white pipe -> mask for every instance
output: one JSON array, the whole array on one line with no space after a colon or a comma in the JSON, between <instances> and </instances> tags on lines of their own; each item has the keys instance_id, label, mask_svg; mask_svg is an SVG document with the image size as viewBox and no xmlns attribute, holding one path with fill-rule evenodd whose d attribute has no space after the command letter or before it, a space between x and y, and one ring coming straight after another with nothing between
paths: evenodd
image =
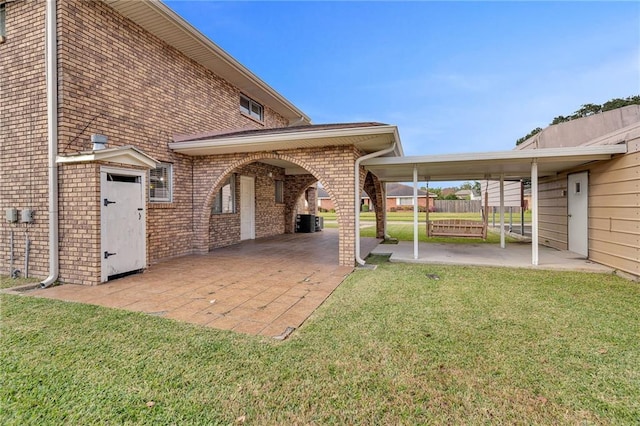
<instances>
[{"instance_id":1,"label":"white pipe","mask_svg":"<svg viewBox=\"0 0 640 426\"><path fill-rule=\"evenodd\" d=\"M49 234L49 276L40 283L40 287L45 288L50 286L58 279L59 271L58 222L58 179L56 159L57 153L57 99L57 33L56 0L47 0L46 7L46 75L47 97L47 121L48 143L48 176Z\"/></svg>"},{"instance_id":2,"label":"white pipe","mask_svg":"<svg viewBox=\"0 0 640 426\"><path fill-rule=\"evenodd\" d=\"M383 227L383 238L386 240L390 238L390 237L387 232L388 227L387 220L387 200L386 202L387 194L387 182L383 182L382 185L382 201Z\"/></svg>"},{"instance_id":3,"label":"white pipe","mask_svg":"<svg viewBox=\"0 0 640 426\"><path fill-rule=\"evenodd\" d=\"M418 165L414 164L413 171L413 193L414 215L413 231L414 233L414 259L417 260L418 258L418 181L417 183L418 177L417 166Z\"/></svg>"},{"instance_id":4,"label":"white pipe","mask_svg":"<svg viewBox=\"0 0 640 426\"><path fill-rule=\"evenodd\" d=\"M355 260L359 265L364 266L366 262L361 258L360 251L360 204L361 200L360 179L360 165L362 161L384 155L393 151L396 147L396 142L392 142L394 143L388 148L357 158L355 162L355 186L354 184L355 192Z\"/></svg>"},{"instance_id":5,"label":"white pipe","mask_svg":"<svg viewBox=\"0 0 640 426\"><path fill-rule=\"evenodd\" d=\"M532 221L532 265L539 265L539 260L538 233L539 232L538 225L538 168L537 161L534 159L531 166L531 179Z\"/></svg>"},{"instance_id":6,"label":"white pipe","mask_svg":"<svg viewBox=\"0 0 640 426\"><path fill-rule=\"evenodd\" d=\"M501 174L500 177L500 230L501 228L500 235L500 247L504 249L505 247L505 241L504 218L504 174Z\"/></svg>"}]
</instances>

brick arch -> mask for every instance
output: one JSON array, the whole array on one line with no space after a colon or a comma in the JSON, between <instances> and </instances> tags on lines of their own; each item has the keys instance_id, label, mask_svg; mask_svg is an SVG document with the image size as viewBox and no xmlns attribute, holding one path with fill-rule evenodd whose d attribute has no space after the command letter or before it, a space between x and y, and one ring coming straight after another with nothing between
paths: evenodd
<instances>
[{"instance_id":1,"label":"brick arch","mask_svg":"<svg viewBox=\"0 0 640 426\"><path fill-rule=\"evenodd\" d=\"M295 232L295 217L297 202L309 186L319 181L314 175L310 174L308 175L294 176L289 179L285 179L285 186L289 190L287 195L285 195L285 233L291 233Z\"/></svg>"},{"instance_id":2,"label":"brick arch","mask_svg":"<svg viewBox=\"0 0 640 426\"><path fill-rule=\"evenodd\" d=\"M340 248L344 243L344 234L341 229L348 221L343 218L345 207L340 208L339 198L335 194L325 175L315 167L306 161L287 154L283 154L275 152L264 152L251 154L236 160L226 167L209 182L202 182L202 184L210 188L206 193L204 201L200 206L200 212L197 217L196 235L194 235L194 248L197 253L205 253L209 251L209 244L210 240L209 225L211 218L211 209L215 196L228 176L238 169L246 165L263 160L274 159L283 160L289 162L305 169L313 178L310 184L316 182L320 182L328 194L334 205L338 214L339 238Z\"/></svg>"},{"instance_id":3,"label":"brick arch","mask_svg":"<svg viewBox=\"0 0 640 426\"><path fill-rule=\"evenodd\" d=\"M384 209L386 209L386 201L384 197L382 184L376 176L368 171L364 180L363 189L367 194L373 203L376 220L376 238L384 238L385 234L384 223Z\"/></svg>"}]
</instances>

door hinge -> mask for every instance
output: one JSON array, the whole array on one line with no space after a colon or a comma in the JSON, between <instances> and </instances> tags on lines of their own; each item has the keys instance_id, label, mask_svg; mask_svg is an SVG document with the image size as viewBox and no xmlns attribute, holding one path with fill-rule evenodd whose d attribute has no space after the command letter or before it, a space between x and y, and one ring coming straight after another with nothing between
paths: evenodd
<instances>
[{"instance_id":1,"label":"door hinge","mask_svg":"<svg viewBox=\"0 0 640 426\"><path fill-rule=\"evenodd\" d=\"M110 204L114 204L117 202L113 201L110 201L106 198L104 198L103 204L104 206L108 206Z\"/></svg>"},{"instance_id":2,"label":"door hinge","mask_svg":"<svg viewBox=\"0 0 640 426\"><path fill-rule=\"evenodd\" d=\"M109 253L108 251L104 251L104 259L108 259L109 257L118 254L116 253Z\"/></svg>"}]
</instances>

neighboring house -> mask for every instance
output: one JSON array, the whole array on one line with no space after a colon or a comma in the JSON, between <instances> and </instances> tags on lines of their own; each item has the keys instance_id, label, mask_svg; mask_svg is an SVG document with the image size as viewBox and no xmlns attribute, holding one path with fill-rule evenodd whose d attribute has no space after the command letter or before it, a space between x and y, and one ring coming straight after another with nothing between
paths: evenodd
<instances>
[{"instance_id":1,"label":"neighboring house","mask_svg":"<svg viewBox=\"0 0 640 426\"><path fill-rule=\"evenodd\" d=\"M304 113L159 1L104 0L100 1L52 0L45 2L0 2L0 15L5 33L0 42L0 167L0 204L7 217L1 224L0 256L8 263L13 258L12 272L26 265L31 276L43 278L45 286L54 281L94 285L142 269L162 259L209 250L248 239L293 232L300 199L314 183L320 181L340 210L339 250L335 260L342 265L354 265L356 160L361 156L387 149L379 155L403 155L396 127L377 123L313 125ZM359 184L375 196L381 193L379 180L365 172ZM307 205L315 212L315 199Z\"/></svg>"},{"instance_id":2,"label":"neighboring house","mask_svg":"<svg viewBox=\"0 0 640 426\"><path fill-rule=\"evenodd\" d=\"M455 192L456 197L461 200L475 200L480 199L480 195L476 194L471 190L466 189L464 190L460 190Z\"/></svg>"},{"instance_id":3,"label":"neighboring house","mask_svg":"<svg viewBox=\"0 0 640 426\"><path fill-rule=\"evenodd\" d=\"M386 188L386 211L393 211L401 209L412 210L414 205L413 198L413 187L399 183L387 183ZM334 210L335 208L329 194L322 188L318 188L317 204L320 209L325 210ZM423 207L427 207L427 192L418 188L418 206ZM367 205L370 211L374 210L373 204L368 194L364 190L361 194L362 204ZM436 195L430 193L428 198L430 207L433 211Z\"/></svg>"}]
</instances>

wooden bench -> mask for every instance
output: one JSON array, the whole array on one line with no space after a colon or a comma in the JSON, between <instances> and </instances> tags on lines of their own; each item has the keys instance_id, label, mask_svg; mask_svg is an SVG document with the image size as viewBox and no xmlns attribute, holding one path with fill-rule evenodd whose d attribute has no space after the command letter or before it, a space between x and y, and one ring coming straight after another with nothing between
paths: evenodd
<instances>
[{"instance_id":1,"label":"wooden bench","mask_svg":"<svg viewBox=\"0 0 640 426\"><path fill-rule=\"evenodd\" d=\"M427 221L427 236L430 237L438 236L449 237L465 237L486 239L486 223L479 221L468 220L462 219L441 219L439 220Z\"/></svg>"}]
</instances>

